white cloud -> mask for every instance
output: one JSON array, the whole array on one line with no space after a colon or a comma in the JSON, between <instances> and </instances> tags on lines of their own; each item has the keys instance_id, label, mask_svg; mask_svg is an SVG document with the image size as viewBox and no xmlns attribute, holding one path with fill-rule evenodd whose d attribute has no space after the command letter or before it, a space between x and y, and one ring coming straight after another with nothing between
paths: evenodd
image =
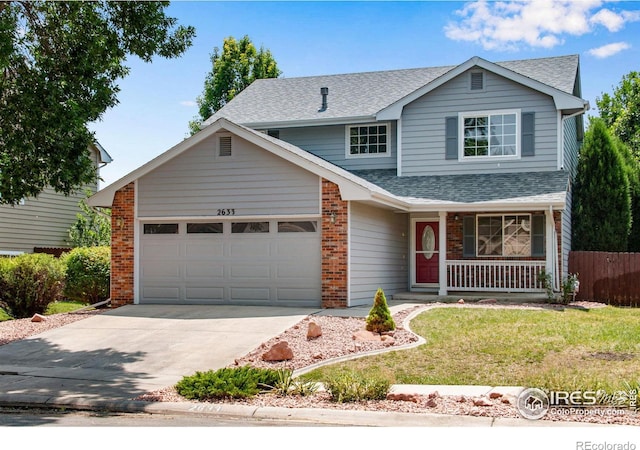
<instances>
[{"instance_id":1,"label":"white cloud","mask_svg":"<svg viewBox=\"0 0 640 450\"><path fill-rule=\"evenodd\" d=\"M606 8L602 8L603 0L543 0L499 1L480 0L467 4L455 13L460 19L448 23L444 30L447 37L453 40L479 43L486 50L515 50L524 45L535 48L551 48L563 43L566 36L580 36L593 31L595 27L602 26L612 32L619 31L626 23L640 20L640 10L615 12Z\"/></svg>"},{"instance_id":2,"label":"white cloud","mask_svg":"<svg viewBox=\"0 0 640 450\"><path fill-rule=\"evenodd\" d=\"M185 100L187 101L182 101L181 100L180 105L187 107L193 107L197 106L197 103L195 101L189 100Z\"/></svg>"},{"instance_id":3,"label":"white cloud","mask_svg":"<svg viewBox=\"0 0 640 450\"><path fill-rule=\"evenodd\" d=\"M624 42L618 42L601 46L601 47L591 49L586 53L588 53L598 58L606 58L616 54L631 47L628 43Z\"/></svg>"}]
</instances>

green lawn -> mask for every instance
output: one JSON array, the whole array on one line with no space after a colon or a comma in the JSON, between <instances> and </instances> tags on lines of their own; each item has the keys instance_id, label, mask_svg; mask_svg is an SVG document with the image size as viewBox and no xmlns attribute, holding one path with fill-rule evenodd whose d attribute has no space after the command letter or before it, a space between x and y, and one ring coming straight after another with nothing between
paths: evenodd
<instances>
[{"instance_id":1,"label":"green lawn","mask_svg":"<svg viewBox=\"0 0 640 450\"><path fill-rule=\"evenodd\" d=\"M423 313L411 321L411 329L426 339L426 344L416 348L368 357L320 368L304 377L316 380L322 380L338 371L351 370L387 378L392 384L509 385L545 388L554 390L591 389L617 390L640 382L640 309L606 308L588 310L567 309L563 311L547 310L447 308L434 309Z\"/></svg>"},{"instance_id":2,"label":"green lawn","mask_svg":"<svg viewBox=\"0 0 640 450\"><path fill-rule=\"evenodd\" d=\"M0 322L8 320L12 319L4 309L0 308Z\"/></svg>"}]
</instances>

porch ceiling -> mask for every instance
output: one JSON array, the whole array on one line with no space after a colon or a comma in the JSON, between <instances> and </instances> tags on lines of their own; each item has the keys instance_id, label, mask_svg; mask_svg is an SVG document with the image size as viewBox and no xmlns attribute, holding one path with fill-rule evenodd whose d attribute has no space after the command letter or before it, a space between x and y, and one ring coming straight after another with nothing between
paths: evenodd
<instances>
[{"instance_id":1,"label":"porch ceiling","mask_svg":"<svg viewBox=\"0 0 640 450\"><path fill-rule=\"evenodd\" d=\"M414 204L417 199L419 203L432 204L455 204L472 207L493 203L514 206L520 204L532 204L537 203L541 205L564 204L568 188L569 172L559 171L488 174L443 175L433 176L397 176L395 169L384 170L369 170L353 171L354 174L378 186L396 196L401 197Z\"/></svg>"}]
</instances>

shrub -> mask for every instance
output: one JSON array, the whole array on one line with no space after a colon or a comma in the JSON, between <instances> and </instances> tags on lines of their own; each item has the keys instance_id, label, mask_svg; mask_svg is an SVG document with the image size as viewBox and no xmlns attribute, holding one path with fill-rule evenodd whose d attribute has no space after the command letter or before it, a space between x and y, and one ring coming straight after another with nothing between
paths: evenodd
<instances>
[{"instance_id":1,"label":"shrub","mask_svg":"<svg viewBox=\"0 0 640 450\"><path fill-rule=\"evenodd\" d=\"M63 260L67 267L66 283L64 294L69 300L87 303L95 303L109 298L110 280L110 258L111 254L110 247L84 247L76 248L64 255Z\"/></svg>"},{"instance_id":2,"label":"shrub","mask_svg":"<svg viewBox=\"0 0 640 450\"><path fill-rule=\"evenodd\" d=\"M36 313L42 314L50 303L61 299L64 287L65 269L63 262L50 255L44 254L25 254L2 262L0 272L0 302L6 305L13 317L20 318L30 317Z\"/></svg>"},{"instance_id":3,"label":"shrub","mask_svg":"<svg viewBox=\"0 0 640 450\"><path fill-rule=\"evenodd\" d=\"M247 366L226 368L213 371L197 372L193 375L184 377L176 385L176 389L179 394L188 399L203 400L211 400L229 398L246 398L254 396L261 392L274 386L278 381L278 371L273 369L264 369Z\"/></svg>"},{"instance_id":4,"label":"shrub","mask_svg":"<svg viewBox=\"0 0 640 450\"><path fill-rule=\"evenodd\" d=\"M381 400L385 399L390 389L390 381L371 377L364 377L351 372L343 372L332 376L324 383L326 391L331 395L331 401L341 403L354 402L370 400Z\"/></svg>"},{"instance_id":5,"label":"shrub","mask_svg":"<svg viewBox=\"0 0 640 450\"><path fill-rule=\"evenodd\" d=\"M277 369L277 380L273 386L270 386L275 394L283 397L291 395L304 396L308 396L313 394L317 391L318 387L316 383L312 381L308 381L293 377L293 372L289 369L285 368Z\"/></svg>"},{"instance_id":6,"label":"shrub","mask_svg":"<svg viewBox=\"0 0 640 450\"><path fill-rule=\"evenodd\" d=\"M366 328L368 331L380 333L394 330L396 326L388 306L385 295L382 289L378 288L377 292L374 299L374 303L366 319Z\"/></svg>"}]
</instances>

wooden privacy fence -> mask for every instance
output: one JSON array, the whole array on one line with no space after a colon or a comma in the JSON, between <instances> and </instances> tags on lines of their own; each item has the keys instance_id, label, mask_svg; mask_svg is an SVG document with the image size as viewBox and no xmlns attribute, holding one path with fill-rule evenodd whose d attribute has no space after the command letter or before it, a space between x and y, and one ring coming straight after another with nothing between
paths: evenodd
<instances>
[{"instance_id":1,"label":"wooden privacy fence","mask_svg":"<svg viewBox=\"0 0 640 450\"><path fill-rule=\"evenodd\" d=\"M579 291L576 296L576 300L600 301L617 306L640 306L640 253L589 252L585 251L571 251L569 257L568 271L573 274L578 274L579 286Z\"/></svg>"}]
</instances>

